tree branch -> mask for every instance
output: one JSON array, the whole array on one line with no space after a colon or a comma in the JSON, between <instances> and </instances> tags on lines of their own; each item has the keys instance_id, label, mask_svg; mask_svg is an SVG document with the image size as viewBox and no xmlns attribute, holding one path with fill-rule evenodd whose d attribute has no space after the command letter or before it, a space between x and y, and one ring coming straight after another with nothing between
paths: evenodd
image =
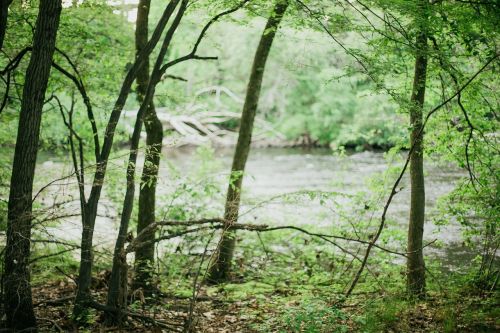
<instances>
[{"instance_id":1,"label":"tree branch","mask_svg":"<svg viewBox=\"0 0 500 333\"><path fill-rule=\"evenodd\" d=\"M199 35L190 53L166 63L161 68L161 72L163 76L167 69L177 64L191 59L198 60L217 60L218 57L211 56L213 57L207 56L200 56L196 55L199 46L206 33L212 24L216 22L222 17L229 14L235 12L244 6L250 0L244 0L234 7L230 9L220 13L215 16L204 26Z\"/></svg>"},{"instance_id":2,"label":"tree branch","mask_svg":"<svg viewBox=\"0 0 500 333\"><path fill-rule=\"evenodd\" d=\"M96 163L100 163L100 145L98 135L98 131L89 96L86 91L85 87L81 79L75 76L67 71L59 65L53 61L53 67L71 80L76 86L81 95L87 111L87 116L89 121L91 125L94 142L94 151ZM77 67L74 67L75 72ZM67 61L72 64L70 60ZM63 51L59 51L60 53ZM77 71L77 75L79 75Z\"/></svg>"}]
</instances>

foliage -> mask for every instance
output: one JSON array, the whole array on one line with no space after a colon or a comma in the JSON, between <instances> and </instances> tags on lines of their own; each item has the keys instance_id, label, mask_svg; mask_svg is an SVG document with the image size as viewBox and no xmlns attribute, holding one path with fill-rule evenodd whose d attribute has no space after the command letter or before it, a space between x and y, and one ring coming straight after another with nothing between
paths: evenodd
<instances>
[{"instance_id":1,"label":"foliage","mask_svg":"<svg viewBox=\"0 0 500 333\"><path fill-rule=\"evenodd\" d=\"M313 74L305 72L299 78L297 84L289 94L287 107L290 111L282 116L281 129L290 138L296 138L302 135L307 135L320 144L331 144L335 146L344 146L363 149L367 147L388 148L397 142L396 137L402 135L404 127L394 115L394 105L383 96L371 93L372 87L367 80L359 75L347 76L336 68L327 68Z\"/></svg>"},{"instance_id":2,"label":"foliage","mask_svg":"<svg viewBox=\"0 0 500 333\"><path fill-rule=\"evenodd\" d=\"M125 74L126 65L133 57L133 31L132 26L114 13L113 8L100 1L85 2L81 6L63 8L56 47L62 52L55 52L54 61L73 75L82 80L92 103L98 128L102 134L121 81ZM59 97L65 112L74 109L75 130L86 142L85 148L92 152L92 134L86 111L76 86L65 76L53 68L46 99L53 94ZM37 11L37 1L25 6L16 6L10 13L8 31L4 47L6 54L0 57L0 64L2 68L24 48L31 45L32 33ZM53 101L46 106L42 121L41 140L42 147L57 152L67 147L68 130L64 125L58 105ZM21 91L16 87L16 97L10 98L2 115L2 125L14 130L17 123L17 109L19 105ZM12 75L12 84L22 84L29 58L28 52ZM0 131L0 145L13 145L15 137L11 135L5 135L9 131ZM73 70L73 64L77 71Z\"/></svg>"},{"instance_id":3,"label":"foliage","mask_svg":"<svg viewBox=\"0 0 500 333\"><path fill-rule=\"evenodd\" d=\"M264 80L258 114L292 144L303 141L329 147L340 153L335 163L345 166L348 149L363 150L375 148L386 150L387 169L365 181L363 191L355 192L340 170L326 190L311 189L269 196L243 194L239 222L278 226L286 224L296 229L268 231L238 231L232 282L214 287L204 286L203 280L221 232L208 228L156 244L157 261L153 267L157 285L170 296L187 299L195 292L209 300L207 319L219 310L251 320L244 328L260 331L301 332L479 331L498 328L498 259L500 216L498 86L498 5L488 2L431 2L429 13L429 60L425 112L425 158L430 172L439 172L440 167L452 168L459 178L452 191L427 212L438 227L460 226L462 242L474 259L452 272L431 255L427 256L429 298L419 301L406 298L404 252L407 246L405 226L393 216L409 212L392 211L353 296L345 301L343 294L360 265L360 258L378 225L381 211L408 151L408 116L416 38L419 24L414 1L369 0L362 2L331 3L312 1L294 2L274 43ZM160 116L213 111L241 112L251 61L270 1L252 1L245 10L214 23L200 45L199 55L219 57L214 61L191 61L172 68L159 85L154 101ZM85 1L64 8L57 44L60 51L53 60L83 81L91 101L101 141L119 86L134 57L133 26L104 1ZM73 167L68 161L68 131L60 114L74 112L74 129L81 138L90 175L93 168L93 135L82 98L69 79L53 68L44 110L41 149L35 191L45 188L36 201L34 236L43 238L65 212L79 210L70 204L77 187L67 179L47 185ZM227 183L234 182L217 150L208 145L197 147L193 160L174 163L169 158L180 149L168 147L162 156L156 206L158 220L183 221L221 216ZM0 230L5 230L11 158L29 52L12 74L11 89L0 117ZM193 1L168 53L169 61L189 52L202 28L214 15L239 2L235 0L213 1ZM56 245L33 242L31 272L34 286L61 278L61 270L73 277L79 264L63 244ZM131 120L122 118L105 181L105 199L111 208L106 211L110 223L117 222L125 188L126 153L120 147L130 138ZM31 43L38 1L14 2L9 13L9 27L0 59L0 69ZM134 293L132 310L164 311L168 306L160 303L148 306ZM99 247L95 270L107 271L111 263L107 250ZM161 237L190 230L185 225L161 228L155 235ZM153 1L151 28L156 23L165 3ZM405 201L406 177L396 190L399 199ZM234 118L223 124L224 129L237 130L240 122ZM489 66L466 87L462 86L489 60ZM101 324L95 310L86 325L93 328ZM138 109L138 103L132 93L124 109ZM455 98L431 115L429 111L451 96ZM438 241L428 248L429 252L448 245ZM307 217L293 209L302 205L308 208ZM284 213L274 211L274 204L290 210ZM222 87L226 93L219 96L213 87ZM277 171L272 177L290 177ZM355 171L360 182L364 171ZM104 286L95 293L101 298ZM7 86L2 82L1 97ZM146 147L139 148L141 158Z\"/></svg>"},{"instance_id":4,"label":"foliage","mask_svg":"<svg viewBox=\"0 0 500 333\"><path fill-rule=\"evenodd\" d=\"M302 304L297 308L289 309L284 316L285 326L285 330L282 332L303 332L312 333L327 332L344 333L349 331L349 327L340 323L346 319L346 315L340 310L329 306L323 302L317 300L311 299Z\"/></svg>"}]
</instances>

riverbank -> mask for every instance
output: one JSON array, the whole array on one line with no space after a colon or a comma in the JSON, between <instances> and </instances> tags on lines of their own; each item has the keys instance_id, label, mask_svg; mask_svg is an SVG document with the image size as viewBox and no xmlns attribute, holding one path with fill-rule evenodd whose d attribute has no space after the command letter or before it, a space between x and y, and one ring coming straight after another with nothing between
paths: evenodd
<instances>
[{"instance_id":1,"label":"riverbank","mask_svg":"<svg viewBox=\"0 0 500 333\"><path fill-rule=\"evenodd\" d=\"M354 152L373 151L382 152L387 151L395 145L390 142L383 144L368 144L370 143L354 144L348 142L340 146L329 143L322 143L318 140L311 138L311 136L305 134L293 139L288 139L282 135L277 135L271 136L267 135L254 137L252 139L252 149L275 148L292 148L315 149L341 149ZM196 147L208 144L217 148L231 148L235 146L237 139L237 132L228 132L232 134L227 134L223 137L215 137L195 135L180 136L171 134L164 139L164 146L177 148L182 147ZM126 142L121 142L120 146L126 147Z\"/></svg>"}]
</instances>

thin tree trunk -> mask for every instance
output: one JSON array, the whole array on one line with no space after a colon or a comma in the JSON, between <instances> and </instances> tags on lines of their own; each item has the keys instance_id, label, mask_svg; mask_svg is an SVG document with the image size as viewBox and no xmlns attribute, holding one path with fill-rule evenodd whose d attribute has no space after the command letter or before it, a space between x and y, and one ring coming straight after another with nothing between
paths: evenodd
<instances>
[{"instance_id":1,"label":"thin tree trunk","mask_svg":"<svg viewBox=\"0 0 500 333\"><path fill-rule=\"evenodd\" d=\"M127 294L127 273L126 253L124 247L127 236L130 219L132 211L135 191L135 174L138 149L142 127L143 119L147 110L153 100L156 85L161 80L161 67L174 34L182 18L187 6L188 0L182 0L181 4L175 18L165 36L165 38L154 66L144 99L138 112L131 141L129 160L127 170L127 186L123 205L119 232L115 246L113 261L113 266L110 279L107 301L107 306L123 309L126 307ZM109 313L108 320L108 324L121 323L123 319L123 311L119 311L118 315Z\"/></svg>"},{"instance_id":2,"label":"thin tree trunk","mask_svg":"<svg viewBox=\"0 0 500 333\"><path fill-rule=\"evenodd\" d=\"M128 72L124 80L119 94L111 114L106 128L103 145L95 173L91 192L85 208L82 212L82 226L83 224L81 247L81 256L78 281L78 288L73 312L73 316L76 320L83 319L88 307L88 303L91 299L90 289L93 258L93 234L98 205L106 172L107 164L113 143L114 133L132 85L136 78L140 69L155 47L161 37L162 33L165 28L179 1L180 0L171 0L166 7L162 16L151 38L140 54L137 57L132 67Z\"/></svg>"},{"instance_id":3,"label":"thin tree trunk","mask_svg":"<svg viewBox=\"0 0 500 333\"><path fill-rule=\"evenodd\" d=\"M1 0L0 7L0 50L2 49L6 31L7 25L8 13L8 9L10 5L12 2L12 0Z\"/></svg>"},{"instance_id":4,"label":"thin tree trunk","mask_svg":"<svg viewBox=\"0 0 500 333\"><path fill-rule=\"evenodd\" d=\"M224 217L226 221L226 226L224 230L222 239L218 247L217 256L211 265L208 280L211 283L217 283L225 281L229 278L229 274L235 245L235 232L229 228L237 221L240 202L243 174L250 149L251 139L254 121L258 104L266 62L277 30L283 16L288 6L288 1L284 0L278 0L275 5L262 34L258 47L256 51L249 81L244 105L241 120L238 139L232 163L231 176L227 192Z\"/></svg>"},{"instance_id":5,"label":"thin tree trunk","mask_svg":"<svg viewBox=\"0 0 500 333\"><path fill-rule=\"evenodd\" d=\"M24 85L11 180L8 209L7 241L5 259L5 307L8 327L14 330L36 330L36 320L33 308L30 281L29 262L32 213L32 192L39 140L39 136L43 105L55 48L56 38L62 6L60 0L41 0L35 31L32 54L26 73L26 80Z\"/></svg>"},{"instance_id":6,"label":"thin tree trunk","mask_svg":"<svg viewBox=\"0 0 500 333\"><path fill-rule=\"evenodd\" d=\"M415 70L412 95L411 98L410 121L412 127L411 134L411 144L414 145L414 150L410 160L410 177L411 183L410 206L410 213L408 235L407 283L408 292L413 296L420 297L425 296L425 266L423 254L423 236L425 216L425 189L423 167L423 135L422 128L423 116L422 112L424 103L426 83L427 61L427 36L426 31L427 17L427 0L418 0L418 15L417 20L420 31L416 41L416 49Z\"/></svg>"},{"instance_id":7,"label":"thin tree trunk","mask_svg":"<svg viewBox=\"0 0 500 333\"><path fill-rule=\"evenodd\" d=\"M139 198L139 207L137 233L138 234L145 228L155 221L156 186L158 173L160 162L163 137L163 130L162 125L156 114L153 101L151 101L145 115L144 123L146 131L146 147ZM146 296L150 296L154 290L152 278L152 268L154 264L154 243L152 242L147 245L137 250L135 254L135 266L134 289L142 288L143 292ZM137 54L143 48L148 38L148 18L150 7L150 0L139 0L136 28L136 46ZM137 77L137 94L139 102L142 103L146 94L149 78L149 62L146 62L140 71ZM154 232L144 238L146 241L154 238Z\"/></svg>"}]
</instances>

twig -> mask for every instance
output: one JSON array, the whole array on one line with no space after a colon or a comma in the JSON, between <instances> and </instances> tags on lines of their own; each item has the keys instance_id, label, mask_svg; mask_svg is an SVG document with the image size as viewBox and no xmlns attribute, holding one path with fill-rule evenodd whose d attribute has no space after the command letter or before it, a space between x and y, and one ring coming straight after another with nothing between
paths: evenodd
<instances>
[{"instance_id":1,"label":"twig","mask_svg":"<svg viewBox=\"0 0 500 333\"><path fill-rule=\"evenodd\" d=\"M216 60L219 58L212 56L207 57L205 56L200 56L196 55L199 46L204 36L212 24L219 20L222 17L229 14L235 12L244 6L250 0L244 0L234 7L230 9L220 13L215 16L204 26L199 35L190 53L186 54L186 55L173 60L167 63L161 67L161 73L163 74L169 68L177 64L191 59L200 60Z\"/></svg>"},{"instance_id":2,"label":"twig","mask_svg":"<svg viewBox=\"0 0 500 333\"><path fill-rule=\"evenodd\" d=\"M87 305L97 310L114 313L121 313L131 317L139 319L147 322L155 326L156 326L176 331L175 327L182 327L182 324L172 323L168 323L163 321L159 321L146 315L141 314L136 312L126 311L122 309L117 308L101 304L92 300L87 303Z\"/></svg>"},{"instance_id":3,"label":"twig","mask_svg":"<svg viewBox=\"0 0 500 333\"><path fill-rule=\"evenodd\" d=\"M39 320L43 320L48 322L52 324L53 326L57 328L59 332L64 332L64 331L57 323L57 322L51 319L47 318L38 318Z\"/></svg>"},{"instance_id":4,"label":"twig","mask_svg":"<svg viewBox=\"0 0 500 333\"><path fill-rule=\"evenodd\" d=\"M197 284L201 271L201 269L204 263L209 244L213 238L215 231L212 233L205 246L201 262L200 263L193 284L192 297L190 301L189 311L187 319L186 319L184 331L188 333L191 332L193 321L193 314L196 303L198 296L199 288ZM205 275L206 273L208 271L205 271Z\"/></svg>"},{"instance_id":5,"label":"twig","mask_svg":"<svg viewBox=\"0 0 500 333\"><path fill-rule=\"evenodd\" d=\"M55 299L48 299L37 302L32 305L35 307L37 307L43 305L59 305L65 303L74 299L75 297L74 295L71 295L67 296Z\"/></svg>"},{"instance_id":6,"label":"twig","mask_svg":"<svg viewBox=\"0 0 500 333\"><path fill-rule=\"evenodd\" d=\"M79 248L80 247L72 247L74 248L67 249L54 253L52 253L44 255L37 257L34 258L29 261L29 264L32 264L37 261L48 258L56 256L69 252L73 251Z\"/></svg>"}]
</instances>

